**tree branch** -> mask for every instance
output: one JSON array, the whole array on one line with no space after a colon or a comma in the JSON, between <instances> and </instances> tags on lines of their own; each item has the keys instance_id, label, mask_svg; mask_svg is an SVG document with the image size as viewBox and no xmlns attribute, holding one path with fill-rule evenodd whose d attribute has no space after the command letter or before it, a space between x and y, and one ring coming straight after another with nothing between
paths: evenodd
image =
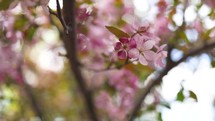
<instances>
[{"instance_id":1,"label":"tree branch","mask_svg":"<svg viewBox=\"0 0 215 121\"><path fill-rule=\"evenodd\" d=\"M67 56L69 60L69 62L71 66L71 70L72 70L75 77L80 90L83 95L87 108L90 118L94 121L98 121L93 100L91 90L87 89L87 85L86 85L81 72L78 61L77 57L76 36L76 31L75 12L75 0L63 0L63 18L65 21L65 23L68 28L68 32L67 34L67 30L65 30L63 39L65 48L67 52Z\"/></svg>"},{"instance_id":2,"label":"tree branch","mask_svg":"<svg viewBox=\"0 0 215 121\"><path fill-rule=\"evenodd\" d=\"M22 64L22 62L21 62L19 67L18 69L20 73L20 76L22 83L19 84L22 86L19 86L23 89L24 93L28 96L27 97L31 104L31 106L36 116L40 118L41 121L45 121L46 118L45 117L43 110L41 109L41 105L37 100L34 94L33 93L33 92L30 86L27 84L23 75L23 71L21 66Z\"/></svg>"},{"instance_id":3,"label":"tree branch","mask_svg":"<svg viewBox=\"0 0 215 121\"><path fill-rule=\"evenodd\" d=\"M208 44L197 49L183 56L180 60L176 62L173 62L169 59L171 59L170 54L171 51L167 54L169 54L167 60L168 58L167 63L167 65L165 69L164 70L160 72L159 76L157 76L157 78L152 79L147 85L144 89L140 96L140 97L135 104L135 105L132 111L131 112L130 116L128 120L131 121L133 121L137 113L140 109L143 101L144 101L146 97L154 87L162 82L162 79L170 70L178 65L183 62L187 60L189 57L198 55L202 53L206 52L214 48L215 46L215 42ZM168 49L170 50L172 49ZM169 62L171 63L168 63Z\"/></svg>"},{"instance_id":4,"label":"tree branch","mask_svg":"<svg viewBox=\"0 0 215 121\"><path fill-rule=\"evenodd\" d=\"M39 117L41 121L45 121L45 117L40 105L33 93L31 87L24 82L23 88L24 88L25 93L26 93L29 100L31 104L31 106L35 114L35 115Z\"/></svg>"},{"instance_id":5,"label":"tree branch","mask_svg":"<svg viewBox=\"0 0 215 121\"><path fill-rule=\"evenodd\" d=\"M50 14L53 14L54 15L58 18L62 25L67 35L68 33L68 28L66 24L64 19L63 18L61 8L59 1L60 0L56 0L56 4L57 12L56 14L55 12L51 10L52 9L48 7Z\"/></svg>"}]
</instances>

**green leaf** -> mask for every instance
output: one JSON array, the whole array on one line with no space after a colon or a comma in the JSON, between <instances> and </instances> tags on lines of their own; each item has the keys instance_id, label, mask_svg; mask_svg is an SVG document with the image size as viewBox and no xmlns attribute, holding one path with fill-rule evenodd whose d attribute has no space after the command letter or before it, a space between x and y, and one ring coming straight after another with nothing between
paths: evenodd
<instances>
[{"instance_id":1,"label":"green leaf","mask_svg":"<svg viewBox=\"0 0 215 121\"><path fill-rule=\"evenodd\" d=\"M35 33L37 29L35 28L37 27L30 27L27 31L27 38L30 42L32 40Z\"/></svg>"},{"instance_id":2,"label":"green leaf","mask_svg":"<svg viewBox=\"0 0 215 121\"><path fill-rule=\"evenodd\" d=\"M104 89L108 91L110 95L113 95L117 92L115 88L108 83L108 81L106 81L104 85Z\"/></svg>"},{"instance_id":3,"label":"green leaf","mask_svg":"<svg viewBox=\"0 0 215 121\"><path fill-rule=\"evenodd\" d=\"M156 105L152 104L148 106L146 110L147 111L154 111L156 109Z\"/></svg>"},{"instance_id":4,"label":"green leaf","mask_svg":"<svg viewBox=\"0 0 215 121\"><path fill-rule=\"evenodd\" d=\"M129 38L130 36L128 34L121 30L115 27L111 26L105 26L109 31L117 37L120 38L125 37Z\"/></svg>"},{"instance_id":5,"label":"green leaf","mask_svg":"<svg viewBox=\"0 0 215 121\"><path fill-rule=\"evenodd\" d=\"M8 9L11 3L15 1L13 0L0 0L0 10L4 10Z\"/></svg>"},{"instance_id":6,"label":"green leaf","mask_svg":"<svg viewBox=\"0 0 215 121\"><path fill-rule=\"evenodd\" d=\"M135 117L141 117L143 115L144 111L143 110L139 110L135 115Z\"/></svg>"},{"instance_id":7,"label":"green leaf","mask_svg":"<svg viewBox=\"0 0 215 121\"><path fill-rule=\"evenodd\" d=\"M211 62L211 66L214 67L215 67L215 61L213 59Z\"/></svg>"},{"instance_id":8,"label":"green leaf","mask_svg":"<svg viewBox=\"0 0 215 121\"><path fill-rule=\"evenodd\" d=\"M162 102L159 104L169 109L171 109L170 104L166 102Z\"/></svg>"},{"instance_id":9,"label":"green leaf","mask_svg":"<svg viewBox=\"0 0 215 121\"><path fill-rule=\"evenodd\" d=\"M174 0L174 6L176 6L181 2L179 0Z\"/></svg>"},{"instance_id":10,"label":"green leaf","mask_svg":"<svg viewBox=\"0 0 215 121\"><path fill-rule=\"evenodd\" d=\"M177 99L175 100L182 102L184 101L185 97L183 93L183 89L181 89L177 94Z\"/></svg>"},{"instance_id":11,"label":"green leaf","mask_svg":"<svg viewBox=\"0 0 215 121\"><path fill-rule=\"evenodd\" d=\"M186 43L190 43L190 41L187 36L185 32L181 31L183 32L180 32L181 39L182 37Z\"/></svg>"},{"instance_id":12,"label":"green leaf","mask_svg":"<svg viewBox=\"0 0 215 121\"><path fill-rule=\"evenodd\" d=\"M205 40L209 39L209 36L211 32L213 29L214 28L207 30L203 35L203 40Z\"/></svg>"},{"instance_id":13,"label":"green leaf","mask_svg":"<svg viewBox=\"0 0 215 121\"><path fill-rule=\"evenodd\" d=\"M157 118L158 121L163 121L161 112L159 112Z\"/></svg>"},{"instance_id":14,"label":"green leaf","mask_svg":"<svg viewBox=\"0 0 215 121\"><path fill-rule=\"evenodd\" d=\"M27 18L22 14L18 16L17 15L16 20L14 26L15 29L20 30L24 27L25 27L25 25L29 22Z\"/></svg>"},{"instance_id":15,"label":"green leaf","mask_svg":"<svg viewBox=\"0 0 215 121\"><path fill-rule=\"evenodd\" d=\"M196 94L192 91L189 91L190 98L194 99L197 103L198 101Z\"/></svg>"}]
</instances>

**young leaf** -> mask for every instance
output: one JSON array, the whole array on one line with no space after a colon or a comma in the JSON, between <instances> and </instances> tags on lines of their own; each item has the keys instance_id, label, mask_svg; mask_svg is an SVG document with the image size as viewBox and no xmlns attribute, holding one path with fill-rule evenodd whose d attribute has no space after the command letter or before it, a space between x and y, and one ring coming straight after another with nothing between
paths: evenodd
<instances>
[{"instance_id":1,"label":"young leaf","mask_svg":"<svg viewBox=\"0 0 215 121\"><path fill-rule=\"evenodd\" d=\"M0 10L4 10L8 9L11 3L15 1L12 0L0 0Z\"/></svg>"},{"instance_id":2,"label":"young leaf","mask_svg":"<svg viewBox=\"0 0 215 121\"><path fill-rule=\"evenodd\" d=\"M185 97L183 93L183 89L181 89L177 94L177 99L175 100L182 102L184 102L182 101L186 98Z\"/></svg>"},{"instance_id":3,"label":"young leaf","mask_svg":"<svg viewBox=\"0 0 215 121\"><path fill-rule=\"evenodd\" d=\"M190 98L193 98L197 103L198 101L196 94L192 91L189 91Z\"/></svg>"},{"instance_id":4,"label":"young leaf","mask_svg":"<svg viewBox=\"0 0 215 121\"><path fill-rule=\"evenodd\" d=\"M159 104L169 109L171 109L171 107L169 103L165 102L162 102Z\"/></svg>"},{"instance_id":5,"label":"young leaf","mask_svg":"<svg viewBox=\"0 0 215 121\"><path fill-rule=\"evenodd\" d=\"M186 43L190 43L190 41L187 36L185 32L181 31L183 32L180 32L181 39L182 37Z\"/></svg>"},{"instance_id":6,"label":"young leaf","mask_svg":"<svg viewBox=\"0 0 215 121\"><path fill-rule=\"evenodd\" d=\"M31 28L30 26L28 30L27 30L25 34L26 34L26 36L27 40L32 41L32 40L34 36L34 34L35 34L37 29L36 28L32 26Z\"/></svg>"},{"instance_id":7,"label":"young leaf","mask_svg":"<svg viewBox=\"0 0 215 121\"><path fill-rule=\"evenodd\" d=\"M157 117L158 121L163 121L161 112L159 112Z\"/></svg>"},{"instance_id":8,"label":"young leaf","mask_svg":"<svg viewBox=\"0 0 215 121\"><path fill-rule=\"evenodd\" d=\"M130 36L128 34L121 30L115 27L111 26L105 26L109 31L117 37L119 38L124 37L125 37L129 38Z\"/></svg>"}]
</instances>

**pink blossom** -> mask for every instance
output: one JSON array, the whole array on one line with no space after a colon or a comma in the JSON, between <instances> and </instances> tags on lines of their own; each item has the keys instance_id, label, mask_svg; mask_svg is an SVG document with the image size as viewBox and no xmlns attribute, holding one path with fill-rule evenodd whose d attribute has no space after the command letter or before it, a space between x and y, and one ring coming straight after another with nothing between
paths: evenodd
<instances>
[{"instance_id":1,"label":"pink blossom","mask_svg":"<svg viewBox=\"0 0 215 121\"><path fill-rule=\"evenodd\" d=\"M79 50L81 50L82 51L87 48L87 47L89 43L89 38L87 38L84 34L80 33L77 35L78 51Z\"/></svg>"},{"instance_id":2,"label":"pink blossom","mask_svg":"<svg viewBox=\"0 0 215 121\"><path fill-rule=\"evenodd\" d=\"M125 111L126 112L129 110L123 109L122 109L119 107L117 105L108 93L104 91L101 91L99 95L96 98L96 104L97 108L98 108L106 112L108 116L108 118L112 121L121 121L125 119L126 115Z\"/></svg>"},{"instance_id":3,"label":"pink blossom","mask_svg":"<svg viewBox=\"0 0 215 121\"><path fill-rule=\"evenodd\" d=\"M134 18L131 22L125 25L124 29L129 33L137 34L141 34L149 31L150 25L148 21L143 22L142 23L140 19L136 18Z\"/></svg>"},{"instance_id":4,"label":"pink blossom","mask_svg":"<svg viewBox=\"0 0 215 121\"><path fill-rule=\"evenodd\" d=\"M80 22L81 20L81 22L86 21L91 14L87 9L88 8L79 8L77 11L77 18L78 20L76 21Z\"/></svg>"},{"instance_id":5,"label":"pink blossom","mask_svg":"<svg viewBox=\"0 0 215 121\"><path fill-rule=\"evenodd\" d=\"M215 7L215 1L213 0L204 0L203 2L210 7L213 8Z\"/></svg>"},{"instance_id":6,"label":"pink blossom","mask_svg":"<svg viewBox=\"0 0 215 121\"><path fill-rule=\"evenodd\" d=\"M160 46L157 51L157 57L155 61L155 65L160 67L164 67L166 65L163 63L163 59L167 57L167 51L164 50L164 48L168 45L165 44L161 46Z\"/></svg>"},{"instance_id":7,"label":"pink blossom","mask_svg":"<svg viewBox=\"0 0 215 121\"><path fill-rule=\"evenodd\" d=\"M19 71L21 60L21 58L19 54L15 52L12 48L14 48L10 45L5 45L2 43L0 43L0 68L1 66L0 71L0 83L3 79L4 81L4 78L8 76L13 79L14 79L19 82L21 82L22 81L21 76L21 72Z\"/></svg>"},{"instance_id":8,"label":"pink blossom","mask_svg":"<svg viewBox=\"0 0 215 121\"><path fill-rule=\"evenodd\" d=\"M23 33L21 31L15 30L14 26L16 19L10 11L7 11L0 13L0 16L2 16L2 19L0 21L0 27L5 30L6 30L6 34L5 32L6 35L5 35L8 40L10 40L10 42L14 43L18 40L22 40L23 36Z\"/></svg>"},{"instance_id":9,"label":"pink blossom","mask_svg":"<svg viewBox=\"0 0 215 121\"><path fill-rule=\"evenodd\" d=\"M113 70L109 71L107 75L109 80L108 82L110 86L114 87L117 91L116 95L113 96L116 98L111 97L108 93L109 92L101 91L99 94L96 98L96 107L106 112L111 121L121 121L125 120L127 115L130 111L133 106L134 102L134 97L136 92L138 88L138 83L137 85L138 77L128 70L122 69L124 70Z\"/></svg>"},{"instance_id":10,"label":"pink blossom","mask_svg":"<svg viewBox=\"0 0 215 121\"><path fill-rule=\"evenodd\" d=\"M136 40L137 42L137 48L132 49L129 51L129 55L131 58L138 59L139 62L143 65L148 65L148 61L154 61L156 59L157 55L155 52L151 50L155 44L155 41L151 40L138 39Z\"/></svg>"},{"instance_id":11,"label":"pink blossom","mask_svg":"<svg viewBox=\"0 0 215 121\"><path fill-rule=\"evenodd\" d=\"M168 20L169 19L163 16L161 16L157 18L153 26L153 30L156 35L164 38L169 37L169 33L171 33L168 27L168 25L170 21Z\"/></svg>"},{"instance_id":12,"label":"pink blossom","mask_svg":"<svg viewBox=\"0 0 215 121\"><path fill-rule=\"evenodd\" d=\"M166 1L164 0L160 0L157 4L158 9L159 13L159 14L163 14L167 8L167 6L168 6Z\"/></svg>"},{"instance_id":13,"label":"pink blossom","mask_svg":"<svg viewBox=\"0 0 215 121\"><path fill-rule=\"evenodd\" d=\"M114 49L115 49L116 52L117 50L117 54L120 59L127 59L125 58L129 57L128 52L129 50L136 47L136 41L133 39L122 37L124 38L120 38L119 41L121 42L117 42Z\"/></svg>"},{"instance_id":14,"label":"pink blossom","mask_svg":"<svg viewBox=\"0 0 215 121\"><path fill-rule=\"evenodd\" d=\"M99 92L101 93L96 97L96 104L97 108L104 109L110 109L108 108L112 107L112 103L111 105L112 101L111 103L112 99L108 93L104 91Z\"/></svg>"},{"instance_id":15,"label":"pink blossom","mask_svg":"<svg viewBox=\"0 0 215 121\"><path fill-rule=\"evenodd\" d=\"M116 70L112 70L114 71L110 71L108 74L109 82L110 85L114 86L117 90L122 91L128 90L125 88L129 88L128 87L134 90L138 89L137 88L137 80L138 80L137 76L130 72L131 71L125 70L120 70L122 71Z\"/></svg>"},{"instance_id":16,"label":"pink blossom","mask_svg":"<svg viewBox=\"0 0 215 121\"><path fill-rule=\"evenodd\" d=\"M192 27L193 27L200 33L204 31L203 23L199 20L197 20L192 23Z\"/></svg>"}]
</instances>

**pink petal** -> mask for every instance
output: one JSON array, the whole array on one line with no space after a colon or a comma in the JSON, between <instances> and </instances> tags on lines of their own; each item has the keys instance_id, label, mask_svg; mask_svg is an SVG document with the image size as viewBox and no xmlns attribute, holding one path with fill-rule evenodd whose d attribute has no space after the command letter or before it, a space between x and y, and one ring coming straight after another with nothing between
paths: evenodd
<instances>
[{"instance_id":1,"label":"pink petal","mask_svg":"<svg viewBox=\"0 0 215 121\"><path fill-rule=\"evenodd\" d=\"M117 53L117 54L120 59L126 59L127 57L127 52L124 50L120 51Z\"/></svg>"},{"instance_id":2,"label":"pink petal","mask_svg":"<svg viewBox=\"0 0 215 121\"><path fill-rule=\"evenodd\" d=\"M167 57L167 51L162 51L161 53L163 58Z\"/></svg>"},{"instance_id":3,"label":"pink petal","mask_svg":"<svg viewBox=\"0 0 215 121\"><path fill-rule=\"evenodd\" d=\"M165 67L165 65L162 60L163 59L158 59L156 62L157 65L161 67Z\"/></svg>"},{"instance_id":4,"label":"pink petal","mask_svg":"<svg viewBox=\"0 0 215 121\"><path fill-rule=\"evenodd\" d=\"M146 59L152 61L157 59L158 58L158 54L152 51L144 51L143 53Z\"/></svg>"},{"instance_id":5,"label":"pink petal","mask_svg":"<svg viewBox=\"0 0 215 121\"><path fill-rule=\"evenodd\" d=\"M143 43L144 43L142 38L138 36L136 37L135 37L137 48L140 49L143 47Z\"/></svg>"},{"instance_id":6,"label":"pink petal","mask_svg":"<svg viewBox=\"0 0 215 121\"><path fill-rule=\"evenodd\" d=\"M142 48L145 50L147 50L152 49L155 43L154 41L150 40L148 41L147 41L144 43ZM141 48L141 50L142 50L142 49Z\"/></svg>"},{"instance_id":7,"label":"pink petal","mask_svg":"<svg viewBox=\"0 0 215 121\"><path fill-rule=\"evenodd\" d=\"M129 42L129 39L127 38L123 37L119 39L120 42L124 44Z\"/></svg>"},{"instance_id":8,"label":"pink petal","mask_svg":"<svg viewBox=\"0 0 215 121\"><path fill-rule=\"evenodd\" d=\"M143 55L140 55L139 60L139 62L143 65L147 65L148 63Z\"/></svg>"},{"instance_id":9,"label":"pink petal","mask_svg":"<svg viewBox=\"0 0 215 121\"><path fill-rule=\"evenodd\" d=\"M138 49L135 48L130 50L129 49L128 54L129 58L138 59L140 54Z\"/></svg>"},{"instance_id":10,"label":"pink petal","mask_svg":"<svg viewBox=\"0 0 215 121\"><path fill-rule=\"evenodd\" d=\"M130 39L129 43L128 44L128 45L130 49L135 48L136 48L137 45L135 40L134 39Z\"/></svg>"},{"instance_id":11,"label":"pink petal","mask_svg":"<svg viewBox=\"0 0 215 121\"><path fill-rule=\"evenodd\" d=\"M160 46L160 50L163 50L166 46L167 48L167 44L164 44Z\"/></svg>"},{"instance_id":12,"label":"pink petal","mask_svg":"<svg viewBox=\"0 0 215 121\"><path fill-rule=\"evenodd\" d=\"M121 42L117 42L114 49L117 51L123 48L121 47L123 46Z\"/></svg>"}]
</instances>

